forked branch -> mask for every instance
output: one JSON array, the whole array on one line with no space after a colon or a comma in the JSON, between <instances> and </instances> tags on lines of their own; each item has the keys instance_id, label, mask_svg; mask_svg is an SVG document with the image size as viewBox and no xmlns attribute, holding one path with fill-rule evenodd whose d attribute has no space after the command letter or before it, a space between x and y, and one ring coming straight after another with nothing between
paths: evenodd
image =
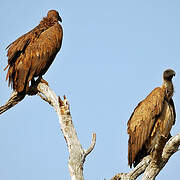
<instances>
[{"instance_id":1,"label":"forked branch","mask_svg":"<svg viewBox=\"0 0 180 180\"><path fill-rule=\"evenodd\" d=\"M0 114L1 114L17 104L18 103L26 96L24 95L39 95L42 99L50 104L55 110L56 111L59 118L59 121L61 129L67 144L69 152L69 160L68 165L70 173L71 179L74 180L84 180L83 173L83 165L85 161L86 156L94 149L96 141L96 135L94 132L92 136L92 141L90 147L86 150L84 150L80 143L75 129L73 124L68 101L66 97L64 95L64 100L61 100L61 98L56 96L56 95L49 87L46 83L43 83L39 81L36 82L38 83L33 84L29 89L29 91L25 94L20 94L16 92L14 92L6 104L0 107Z\"/></svg>"},{"instance_id":2,"label":"forked branch","mask_svg":"<svg viewBox=\"0 0 180 180\"><path fill-rule=\"evenodd\" d=\"M93 150L96 142L96 135L94 132L92 136L92 141L90 146L88 150L84 150L79 140L75 129L73 124L68 101L65 95L63 100L59 97L57 97L55 93L45 84L43 83L39 83L37 87L38 91L42 94L39 94L41 98L49 103L49 104L53 106L57 113L58 114L60 126L68 147L69 153L69 160L68 164L70 175L72 180L84 180L83 173L83 165L85 161L86 156Z\"/></svg>"},{"instance_id":3,"label":"forked branch","mask_svg":"<svg viewBox=\"0 0 180 180\"><path fill-rule=\"evenodd\" d=\"M114 176L111 180L134 180L143 173L144 173L142 180L154 180L161 170L166 164L172 155L176 152L177 152L180 145L180 133L175 136L171 137L164 147L161 160L158 163L158 165L153 161L150 155L143 158L143 159L133 170L128 173L120 173Z\"/></svg>"},{"instance_id":4,"label":"forked branch","mask_svg":"<svg viewBox=\"0 0 180 180\"><path fill-rule=\"evenodd\" d=\"M92 141L90 147L86 150L84 150L80 143L75 129L73 124L68 101L65 95L63 100L59 97L57 97L55 93L49 88L47 84L39 82L31 88L28 94L31 95L37 94L44 100L54 107L58 115L59 119L60 126L68 147L69 153L69 160L68 165L71 177L72 180L84 180L83 173L83 165L86 157L94 148L96 141L96 135L94 132L92 136ZM114 176L111 180L134 180L144 172L142 180L154 180L161 170L166 164L172 155L177 152L180 145L180 133L175 136L169 139L165 146L163 150L162 157L158 163L158 166L152 159L150 155L145 157L133 170L128 173L120 173ZM14 91L13 94L5 105L0 107L0 114L4 112L12 107L21 101L25 96L24 94L18 94Z\"/></svg>"}]
</instances>

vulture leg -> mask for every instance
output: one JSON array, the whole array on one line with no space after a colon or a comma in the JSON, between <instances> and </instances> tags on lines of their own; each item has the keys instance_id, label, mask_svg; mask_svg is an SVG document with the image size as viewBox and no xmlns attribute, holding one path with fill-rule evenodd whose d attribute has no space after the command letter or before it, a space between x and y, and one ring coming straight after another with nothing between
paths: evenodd
<instances>
[{"instance_id":1,"label":"vulture leg","mask_svg":"<svg viewBox=\"0 0 180 180\"><path fill-rule=\"evenodd\" d=\"M28 89L27 94L30 95L36 95L38 93L37 86L40 82L43 83L44 83L48 86L49 86L47 81L45 80L40 76L36 81L34 78L32 78L31 83L31 85Z\"/></svg>"},{"instance_id":2,"label":"vulture leg","mask_svg":"<svg viewBox=\"0 0 180 180\"><path fill-rule=\"evenodd\" d=\"M48 82L41 77L43 76L39 76L39 77L36 82L40 83L38 82L44 83L48 86L49 86Z\"/></svg>"},{"instance_id":3,"label":"vulture leg","mask_svg":"<svg viewBox=\"0 0 180 180\"><path fill-rule=\"evenodd\" d=\"M27 94L33 96L31 95L36 95L38 93L37 86L39 82L37 78L36 82L34 78L32 78L31 81L31 85L28 89Z\"/></svg>"}]
</instances>

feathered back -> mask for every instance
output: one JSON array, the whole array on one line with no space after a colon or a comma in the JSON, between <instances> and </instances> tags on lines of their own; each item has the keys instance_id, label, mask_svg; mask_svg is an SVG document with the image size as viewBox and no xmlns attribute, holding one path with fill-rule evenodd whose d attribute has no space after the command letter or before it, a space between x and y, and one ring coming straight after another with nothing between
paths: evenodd
<instances>
[{"instance_id":1,"label":"feathered back","mask_svg":"<svg viewBox=\"0 0 180 180\"><path fill-rule=\"evenodd\" d=\"M128 146L128 163L131 167L134 162L137 155L141 150L146 141L150 135L158 115L161 113L163 106L164 97L165 95L161 88L156 88L142 101L141 101L135 109L128 122L129 145Z\"/></svg>"},{"instance_id":2,"label":"feathered back","mask_svg":"<svg viewBox=\"0 0 180 180\"><path fill-rule=\"evenodd\" d=\"M131 168L133 164L135 167L140 161L143 157L151 153L154 149L161 136L165 137L165 142L161 141L160 143L162 148L160 149L162 150L167 140L170 133L171 128L175 121L176 116L174 104L172 99L168 100L167 101L166 91L167 93L166 88L163 86L154 89L143 101L141 101L135 109L130 118L127 125L128 125L128 129L127 130L129 135L128 148L128 164L129 164ZM158 155L161 156L161 152L159 150Z\"/></svg>"},{"instance_id":3,"label":"feathered back","mask_svg":"<svg viewBox=\"0 0 180 180\"><path fill-rule=\"evenodd\" d=\"M58 11L52 10L48 12L47 17L43 18L39 25L32 30L20 37L12 43L7 47L8 51L7 53L8 59L8 64L5 69L9 67L6 78L6 80L9 79L9 85L12 85L13 89L18 92L26 91L29 87L29 83L34 77L38 77L44 75L52 63L54 59L61 47L63 35L63 31L61 26L57 21L62 21L60 17Z\"/></svg>"}]
</instances>

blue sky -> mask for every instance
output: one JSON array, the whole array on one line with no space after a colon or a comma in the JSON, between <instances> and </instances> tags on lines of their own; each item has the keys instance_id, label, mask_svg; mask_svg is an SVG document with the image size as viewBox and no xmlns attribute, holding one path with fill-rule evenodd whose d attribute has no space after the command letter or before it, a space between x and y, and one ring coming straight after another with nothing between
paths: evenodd
<instances>
[{"instance_id":1,"label":"blue sky","mask_svg":"<svg viewBox=\"0 0 180 180\"><path fill-rule=\"evenodd\" d=\"M126 131L128 119L139 101L146 97L151 90L162 84L162 72L169 67L177 71L174 79L175 93L174 98L177 114L176 123L172 130L173 135L180 132L179 112L180 106L180 63L180 10L180 4L178 0L173 1L163 0L156 1L130 0L126 1L118 0L98 0L85 1L81 0L71 1L64 0L38 1L13 1L7 0L1 2L0 10L1 24L1 30L0 37L1 41L0 52L1 59L0 64L0 104L5 104L12 91L5 80L6 73L3 69L7 63L5 47L13 41L36 26L49 9L56 9L60 14L63 20L64 37L61 51L44 77L56 94L62 96L66 94L71 106L71 113L80 141L85 149L90 145L92 131L97 133L97 142L94 150L87 158L84 167L84 179L91 180L109 179L117 173L130 171L127 162L127 146L128 136ZM0 116L0 179L7 180L37 180L41 179L46 180L70 179L67 165L68 157L67 147L63 138L55 110L37 96L25 98L20 104ZM180 153L177 152L170 160L157 179L176 179L179 175L179 163Z\"/></svg>"}]
</instances>

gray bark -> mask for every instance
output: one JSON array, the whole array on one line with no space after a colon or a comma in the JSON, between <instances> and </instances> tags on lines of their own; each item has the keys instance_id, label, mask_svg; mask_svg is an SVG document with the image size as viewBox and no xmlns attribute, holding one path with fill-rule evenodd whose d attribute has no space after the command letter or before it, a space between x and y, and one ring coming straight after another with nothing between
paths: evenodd
<instances>
[{"instance_id":1,"label":"gray bark","mask_svg":"<svg viewBox=\"0 0 180 180\"><path fill-rule=\"evenodd\" d=\"M88 150L84 150L80 143L75 129L73 124L72 119L70 112L69 104L65 96L64 95L64 100L61 100L59 96L58 98L55 93L45 84L41 83L39 83L37 87L38 91L42 93L45 97L41 95L40 95L42 99L46 101L51 105L53 106L59 118L59 121L62 132L66 141L69 153L69 160L68 165L71 178L71 180L84 180L83 173L83 165L85 161L86 156L93 150L96 142L96 135L94 132L92 136L92 141L90 146Z\"/></svg>"},{"instance_id":2,"label":"gray bark","mask_svg":"<svg viewBox=\"0 0 180 180\"><path fill-rule=\"evenodd\" d=\"M143 173L144 173L142 179L143 180L154 180L161 170L166 164L172 155L176 152L177 152L180 145L180 133L175 136L170 138L168 142L166 144L163 150L162 157L159 161L158 163L154 162L151 156L150 155L143 158L143 159L133 170L128 173L120 173L114 176L111 180L134 180Z\"/></svg>"},{"instance_id":3,"label":"gray bark","mask_svg":"<svg viewBox=\"0 0 180 180\"><path fill-rule=\"evenodd\" d=\"M51 90L47 84L38 82L32 87L31 86L27 95L33 95L37 94L45 101L49 103L56 111L59 118L59 121L62 132L66 141L69 153L69 159L68 164L71 180L84 180L83 173L83 165L86 157L94 148L96 141L96 135L94 132L92 136L92 141L90 146L88 150L84 150L79 140L75 129L73 123L72 118L70 112L69 103L64 95L64 100L61 100L59 96L58 98L55 93ZM138 177L144 172L142 180L154 180L161 170L166 164L171 156L176 152L177 152L180 145L180 133L175 136L169 139L165 146L163 150L162 157L157 163L153 161L152 157L150 155L143 158L143 159L133 170L128 173L120 173L114 176L111 180L134 180ZM18 94L15 92L13 92L10 98L5 105L0 107L0 114L1 114L9 109L14 106L21 101L22 101L25 96L24 94Z\"/></svg>"}]
</instances>

